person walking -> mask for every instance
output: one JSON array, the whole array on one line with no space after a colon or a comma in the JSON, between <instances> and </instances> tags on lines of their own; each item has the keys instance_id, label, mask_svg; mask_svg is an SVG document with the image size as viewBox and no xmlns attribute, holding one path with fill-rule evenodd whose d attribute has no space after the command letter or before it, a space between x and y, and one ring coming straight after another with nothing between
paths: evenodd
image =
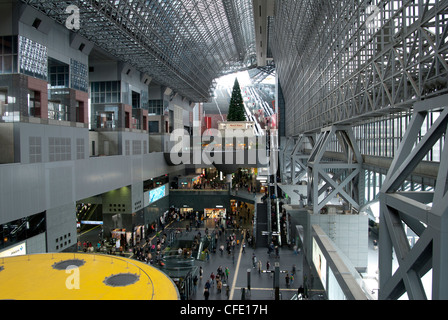
<instances>
[{"instance_id":1,"label":"person walking","mask_svg":"<svg viewBox=\"0 0 448 320\"><path fill-rule=\"evenodd\" d=\"M221 293L222 287L222 283L220 279L218 280L217 281L217 292L220 293Z\"/></svg>"},{"instance_id":2,"label":"person walking","mask_svg":"<svg viewBox=\"0 0 448 320\"><path fill-rule=\"evenodd\" d=\"M205 300L209 300L209 296L210 292L209 294L209 289L205 288L204 291L204 296Z\"/></svg>"},{"instance_id":3,"label":"person walking","mask_svg":"<svg viewBox=\"0 0 448 320\"><path fill-rule=\"evenodd\" d=\"M300 300L304 299L304 289L302 285L300 285L300 287L298 289L298 299Z\"/></svg>"},{"instance_id":4,"label":"person walking","mask_svg":"<svg viewBox=\"0 0 448 320\"><path fill-rule=\"evenodd\" d=\"M211 281L207 280L205 286L204 284L204 289L205 289L209 290L211 286L210 282Z\"/></svg>"},{"instance_id":5,"label":"person walking","mask_svg":"<svg viewBox=\"0 0 448 320\"><path fill-rule=\"evenodd\" d=\"M225 272L226 282L227 282L229 277L230 271L228 267L225 268Z\"/></svg>"}]
</instances>

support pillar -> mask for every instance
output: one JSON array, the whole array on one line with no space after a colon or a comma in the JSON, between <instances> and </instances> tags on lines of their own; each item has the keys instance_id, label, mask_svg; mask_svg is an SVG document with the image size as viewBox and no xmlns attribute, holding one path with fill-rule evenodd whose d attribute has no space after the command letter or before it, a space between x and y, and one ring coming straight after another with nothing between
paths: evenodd
<instances>
[{"instance_id":1,"label":"support pillar","mask_svg":"<svg viewBox=\"0 0 448 320\"><path fill-rule=\"evenodd\" d=\"M282 147L280 152L279 153L279 160L281 176L281 180L283 184L289 184L290 182L290 178L292 170L291 167L291 154L293 150L294 146L294 139L293 137L289 137L284 140L282 140Z\"/></svg>"},{"instance_id":2,"label":"support pillar","mask_svg":"<svg viewBox=\"0 0 448 320\"><path fill-rule=\"evenodd\" d=\"M406 293L409 299L414 300L428 299L422 281L423 276L432 269L432 300L444 300L448 299L448 228L448 151L447 144L448 108L448 95L437 97L419 102L414 105L414 113L400 144L380 192L379 276L380 282L379 299L386 300L396 300ZM443 149L438 171L437 181L434 191L404 192L401 187L412 172L439 140L442 140L440 145ZM440 114L423 136L420 136L422 126L433 110L440 111ZM412 248L407 239L404 229L407 225L419 238ZM396 253L398 266L393 274L392 251Z\"/></svg>"},{"instance_id":3,"label":"support pillar","mask_svg":"<svg viewBox=\"0 0 448 320\"><path fill-rule=\"evenodd\" d=\"M362 164L363 160L353 134L352 128L345 126L332 126L323 129L312 151L308 160L308 203L313 209L313 213L318 214L334 198L338 195L345 201L347 209L354 208L358 211L363 202L358 185L363 186L364 178L362 172ZM331 153L327 151L330 145L337 143L341 152L336 153Z\"/></svg>"},{"instance_id":4,"label":"support pillar","mask_svg":"<svg viewBox=\"0 0 448 320\"><path fill-rule=\"evenodd\" d=\"M292 184L299 184L302 179L307 173L308 168L307 164L309 156L305 151L308 142L312 149L315 144L315 136L312 134L305 134L300 136L297 140L291 155L291 178Z\"/></svg>"}]
</instances>

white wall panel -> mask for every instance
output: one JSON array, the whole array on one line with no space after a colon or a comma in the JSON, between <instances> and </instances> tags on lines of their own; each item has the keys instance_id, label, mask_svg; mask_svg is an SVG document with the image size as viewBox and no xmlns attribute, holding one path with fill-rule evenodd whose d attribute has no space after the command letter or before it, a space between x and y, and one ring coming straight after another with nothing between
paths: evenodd
<instances>
[{"instance_id":1,"label":"white wall panel","mask_svg":"<svg viewBox=\"0 0 448 320\"><path fill-rule=\"evenodd\" d=\"M116 189L134 184L137 189L141 185L141 198L143 194L142 181L182 169L183 167L170 167L165 164L163 153L152 153L140 156L123 156L95 157L83 160L25 164L10 164L0 165L0 224L70 203ZM140 197L136 195L134 199Z\"/></svg>"}]
</instances>

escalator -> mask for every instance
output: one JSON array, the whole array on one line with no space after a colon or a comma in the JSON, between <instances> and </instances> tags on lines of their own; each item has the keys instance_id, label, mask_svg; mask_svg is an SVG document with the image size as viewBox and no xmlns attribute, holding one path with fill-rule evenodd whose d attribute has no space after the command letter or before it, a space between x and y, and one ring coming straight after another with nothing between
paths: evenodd
<instances>
[{"instance_id":1,"label":"escalator","mask_svg":"<svg viewBox=\"0 0 448 320\"><path fill-rule=\"evenodd\" d=\"M85 220L85 217L86 215L89 211L91 207L91 204L78 204L77 207L77 221Z\"/></svg>"},{"instance_id":2,"label":"escalator","mask_svg":"<svg viewBox=\"0 0 448 320\"><path fill-rule=\"evenodd\" d=\"M84 224L80 223L83 221L88 221L92 220L92 217L97 217L96 213L99 205L97 204L90 204L83 206L77 213L77 220L81 225L81 231L92 228L92 225ZM100 220L98 219L94 218L96 219L94 220Z\"/></svg>"},{"instance_id":3,"label":"escalator","mask_svg":"<svg viewBox=\"0 0 448 320\"><path fill-rule=\"evenodd\" d=\"M26 240L30 238L46 231L45 216L45 211L37 214L11 222L6 224L0 225L1 231L0 248L3 246L8 246L18 242Z\"/></svg>"},{"instance_id":4,"label":"escalator","mask_svg":"<svg viewBox=\"0 0 448 320\"><path fill-rule=\"evenodd\" d=\"M257 203L256 206L257 206L256 211L257 209L256 228L256 247L266 247L268 244L268 237L265 233L269 232L268 219L268 212L267 208L268 204L266 203Z\"/></svg>"}]
</instances>

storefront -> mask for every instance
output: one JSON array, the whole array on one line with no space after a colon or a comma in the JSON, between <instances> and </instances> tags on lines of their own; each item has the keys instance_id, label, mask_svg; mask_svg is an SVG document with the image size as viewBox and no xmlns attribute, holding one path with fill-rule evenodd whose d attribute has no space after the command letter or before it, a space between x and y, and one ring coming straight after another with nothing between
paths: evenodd
<instances>
[{"instance_id":1,"label":"storefront","mask_svg":"<svg viewBox=\"0 0 448 320\"><path fill-rule=\"evenodd\" d=\"M115 229L111 231L112 243L115 244L116 248L118 248L121 246L125 245L125 244L130 242L131 236L131 232L126 232L126 229Z\"/></svg>"},{"instance_id":2,"label":"storefront","mask_svg":"<svg viewBox=\"0 0 448 320\"><path fill-rule=\"evenodd\" d=\"M204 211L206 218L211 219L217 220L219 219L224 220L226 217L226 210L225 208L221 208L218 207L214 208L205 208Z\"/></svg>"},{"instance_id":3,"label":"storefront","mask_svg":"<svg viewBox=\"0 0 448 320\"><path fill-rule=\"evenodd\" d=\"M179 189L194 189L196 185L196 184L200 183L201 179L201 176L199 175L190 175L183 177L179 178L178 185Z\"/></svg>"},{"instance_id":4,"label":"storefront","mask_svg":"<svg viewBox=\"0 0 448 320\"><path fill-rule=\"evenodd\" d=\"M134 227L133 238L133 245L139 244L145 236L145 228L143 225L139 225L139 226Z\"/></svg>"},{"instance_id":5,"label":"storefront","mask_svg":"<svg viewBox=\"0 0 448 320\"><path fill-rule=\"evenodd\" d=\"M179 209L180 213L183 217L190 217L193 211L193 208L188 207L184 207Z\"/></svg>"}]
</instances>

